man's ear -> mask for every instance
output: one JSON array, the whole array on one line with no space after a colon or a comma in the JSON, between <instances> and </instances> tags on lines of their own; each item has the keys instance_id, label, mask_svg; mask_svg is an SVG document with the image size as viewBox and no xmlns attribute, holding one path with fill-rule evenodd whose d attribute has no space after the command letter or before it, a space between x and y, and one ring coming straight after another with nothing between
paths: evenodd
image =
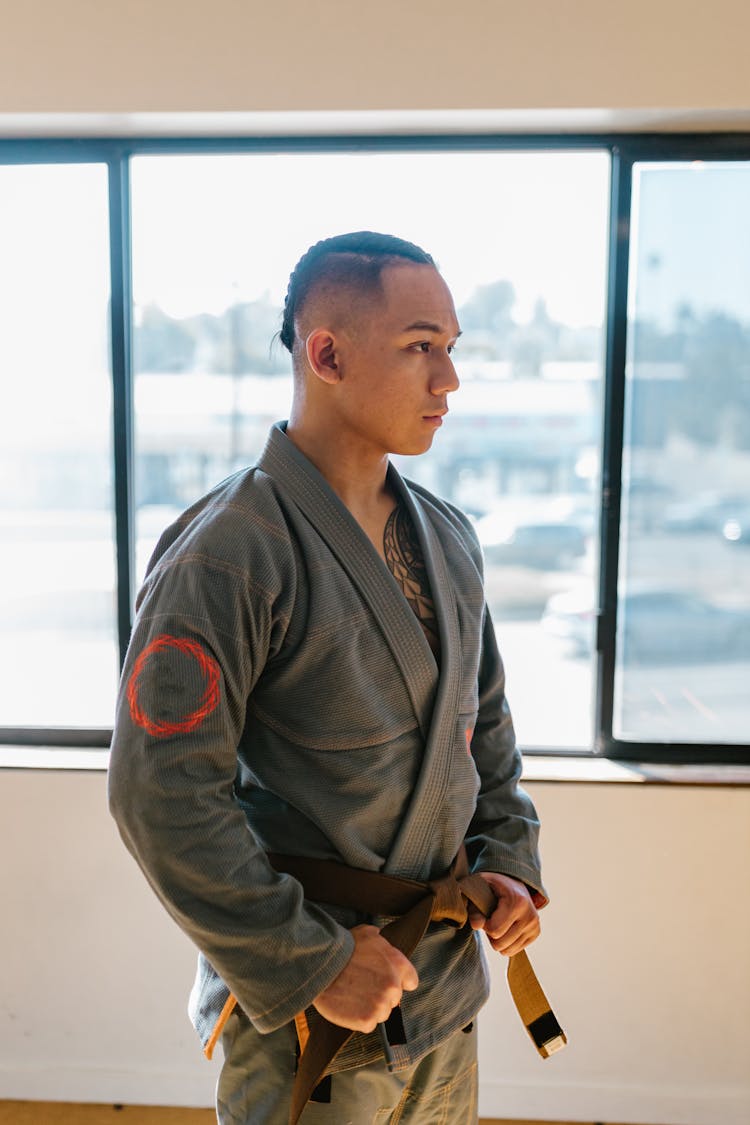
<instances>
[{"instance_id":1,"label":"man's ear","mask_svg":"<svg viewBox=\"0 0 750 1125\"><path fill-rule=\"evenodd\" d=\"M315 330L309 334L305 342L307 361L312 371L321 381L331 384L338 383L341 378L335 337L330 330L321 328Z\"/></svg>"}]
</instances>

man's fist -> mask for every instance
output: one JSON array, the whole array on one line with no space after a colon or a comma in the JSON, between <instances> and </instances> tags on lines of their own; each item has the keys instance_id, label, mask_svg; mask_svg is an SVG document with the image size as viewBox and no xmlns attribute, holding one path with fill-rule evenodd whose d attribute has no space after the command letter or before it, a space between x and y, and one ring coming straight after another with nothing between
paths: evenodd
<instances>
[{"instance_id":1,"label":"man's fist","mask_svg":"<svg viewBox=\"0 0 750 1125\"><path fill-rule=\"evenodd\" d=\"M412 963L383 937L375 926L361 925L352 929L355 947L349 962L335 980L314 999L313 1004L317 1011L332 1023L360 1032L370 1032L387 1019L393 1008L400 1003L403 992L417 989L418 975Z\"/></svg>"},{"instance_id":2,"label":"man's fist","mask_svg":"<svg viewBox=\"0 0 750 1125\"><path fill-rule=\"evenodd\" d=\"M472 906L469 913L470 923L474 929L484 929L494 950L508 956L518 953L539 936L540 926L537 908L526 885L511 877L497 873L481 872L482 878L489 884L497 898L497 905L491 916L486 918Z\"/></svg>"}]
</instances>

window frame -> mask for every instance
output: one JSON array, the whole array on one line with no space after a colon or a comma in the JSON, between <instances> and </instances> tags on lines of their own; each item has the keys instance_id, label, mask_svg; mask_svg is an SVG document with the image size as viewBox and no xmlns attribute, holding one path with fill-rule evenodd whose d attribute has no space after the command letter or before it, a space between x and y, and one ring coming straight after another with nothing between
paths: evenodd
<instances>
[{"instance_id":1,"label":"window frame","mask_svg":"<svg viewBox=\"0 0 750 1125\"><path fill-rule=\"evenodd\" d=\"M405 152L528 152L607 151L611 160L601 452L599 568L599 609L597 614L594 731L591 751L525 747L524 754L549 757L610 758L632 762L677 764L750 764L750 744L621 741L613 737L613 721L622 463L625 415L628 280L633 165L641 162L750 161L750 133L454 133L428 134L413 132L398 134L299 135L251 137L141 137L0 139L0 164L104 163L108 168L111 307L111 369L113 388L113 434L117 634L121 667L131 632L135 566L132 330L132 290L130 204L130 159L139 155ZM96 748L109 746L112 729L0 727L0 745Z\"/></svg>"}]
</instances>

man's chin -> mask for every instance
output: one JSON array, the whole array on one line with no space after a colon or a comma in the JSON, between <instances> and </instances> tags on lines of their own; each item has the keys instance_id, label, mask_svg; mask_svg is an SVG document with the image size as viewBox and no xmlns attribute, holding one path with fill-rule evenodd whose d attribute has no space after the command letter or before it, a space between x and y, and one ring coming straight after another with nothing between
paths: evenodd
<instances>
[{"instance_id":1,"label":"man's chin","mask_svg":"<svg viewBox=\"0 0 750 1125\"><path fill-rule=\"evenodd\" d=\"M419 439L415 439L409 442L405 442L399 443L397 447L393 447L390 451L393 454L401 456L417 456L425 453L431 448L435 434L429 434Z\"/></svg>"}]
</instances>

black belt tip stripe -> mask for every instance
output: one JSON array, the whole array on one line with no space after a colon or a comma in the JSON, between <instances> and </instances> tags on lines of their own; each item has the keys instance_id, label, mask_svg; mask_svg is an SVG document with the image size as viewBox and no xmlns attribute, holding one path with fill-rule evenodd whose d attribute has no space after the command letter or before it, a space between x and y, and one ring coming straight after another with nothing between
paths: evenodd
<instances>
[{"instance_id":1,"label":"black belt tip stripe","mask_svg":"<svg viewBox=\"0 0 750 1125\"><path fill-rule=\"evenodd\" d=\"M531 1024L527 1025L527 1029L539 1053L545 1058L562 1049L567 1043L567 1038L552 1011L548 1010L545 1014L535 1020Z\"/></svg>"}]
</instances>

